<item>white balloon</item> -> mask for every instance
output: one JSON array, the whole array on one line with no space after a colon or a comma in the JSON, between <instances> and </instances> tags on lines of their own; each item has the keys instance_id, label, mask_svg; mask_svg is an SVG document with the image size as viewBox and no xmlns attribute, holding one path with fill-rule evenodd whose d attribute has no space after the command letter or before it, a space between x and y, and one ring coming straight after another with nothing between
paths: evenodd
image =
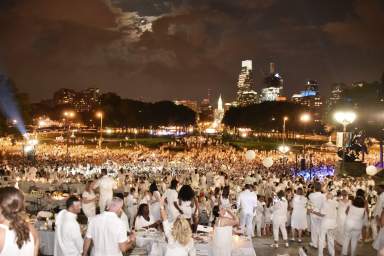
<instances>
[{"instance_id":1,"label":"white balloon","mask_svg":"<svg viewBox=\"0 0 384 256\"><path fill-rule=\"evenodd\" d=\"M367 167L366 170L367 175L372 176L376 175L378 171L378 170L375 166L371 165Z\"/></svg>"},{"instance_id":2,"label":"white balloon","mask_svg":"<svg viewBox=\"0 0 384 256\"><path fill-rule=\"evenodd\" d=\"M263 163L263 164L266 168L270 168L273 164L273 159L270 157L268 157L264 159L262 163Z\"/></svg>"},{"instance_id":3,"label":"white balloon","mask_svg":"<svg viewBox=\"0 0 384 256\"><path fill-rule=\"evenodd\" d=\"M245 158L246 156L246 160L250 161L255 159L256 155L256 153L252 150L248 150L246 153Z\"/></svg>"}]
</instances>

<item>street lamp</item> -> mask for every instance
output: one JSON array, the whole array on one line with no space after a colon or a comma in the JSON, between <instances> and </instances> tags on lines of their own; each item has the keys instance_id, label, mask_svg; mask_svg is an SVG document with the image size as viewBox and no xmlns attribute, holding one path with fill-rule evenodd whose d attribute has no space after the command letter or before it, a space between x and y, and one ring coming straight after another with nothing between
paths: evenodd
<instances>
[{"instance_id":1,"label":"street lamp","mask_svg":"<svg viewBox=\"0 0 384 256\"><path fill-rule=\"evenodd\" d=\"M71 119L75 117L75 112L73 111L65 111L64 110L63 115L65 118L65 120L67 124L68 129L67 132L67 136L66 151L67 159L69 155L69 147L70 131L70 124L69 119Z\"/></svg>"},{"instance_id":2,"label":"street lamp","mask_svg":"<svg viewBox=\"0 0 384 256\"><path fill-rule=\"evenodd\" d=\"M305 134L306 136L306 127L307 123L311 121L311 115L308 113L304 113L300 116L300 120L303 124L304 122L304 135L303 140L304 138L303 147L303 155L305 161L306 159L306 151L305 153L306 145L306 139ZM312 180L312 171L311 162L310 165L310 180Z\"/></svg>"},{"instance_id":3,"label":"street lamp","mask_svg":"<svg viewBox=\"0 0 384 256\"><path fill-rule=\"evenodd\" d=\"M354 122L357 116L355 112L349 111L339 111L334 113L334 119L339 123L343 125L343 131L345 134L347 125L348 125Z\"/></svg>"},{"instance_id":4,"label":"street lamp","mask_svg":"<svg viewBox=\"0 0 384 256\"><path fill-rule=\"evenodd\" d=\"M280 145L278 148L278 149L281 153L286 154L290 149L290 147L286 145L282 144L284 145Z\"/></svg>"},{"instance_id":5,"label":"street lamp","mask_svg":"<svg viewBox=\"0 0 384 256\"><path fill-rule=\"evenodd\" d=\"M102 141L103 137L102 139L103 125L103 116L104 116L103 112L100 111L96 113L96 115L99 119L100 117L100 134L99 143L99 147L101 147Z\"/></svg>"},{"instance_id":6,"label":"street lamp","mask_svg":"<svg viewBox=\"0 0 384 256\"><path fill-rule=\"evenodd\" d=\"M343 125L343 132L342 145L343 155L342 162L341 171L344 171L345 153L345 145L344 140L346 133L347 129L347 125L348 125L354 122L357 117L356 113L352 111L338 111L334 113L334 119L339 123Z\"/></svg>"},{"instance_id":7,"label":"street lamp","mask_svg":"<svg viewBox=\"0 0 384 256\"><path fill-rule=\"evenodd\" d=\"M283 119L283 145L285 144L286 130L286 121L288 121L288 117L286 116L284 116Z\"/></svg>"}]
</instances>

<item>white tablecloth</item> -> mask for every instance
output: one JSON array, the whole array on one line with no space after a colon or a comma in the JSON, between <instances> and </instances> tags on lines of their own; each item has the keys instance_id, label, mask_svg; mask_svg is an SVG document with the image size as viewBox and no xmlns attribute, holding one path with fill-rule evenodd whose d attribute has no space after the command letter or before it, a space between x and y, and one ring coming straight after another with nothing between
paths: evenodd
<instances>
[{"instance_id":1,"label":"white tablecloth","mask_svg":"<svg viewBox=\"0 0 384 256\"><path fill-rule=\"evenodd\" d=\"M158 233L156 234L150 234L143 232L145 233L138 233L137 236L136 245L141 248L145 248L149 256L161 256L165 255L166 249L166 244L164 236ZM232 256L257 256L251 240L245 237L240 237L234 235L232 243ZM209 243L202 243L198 241L195 241L196 254L199 256L213 256L211 240Z\"/></svg>"}]
</instances>

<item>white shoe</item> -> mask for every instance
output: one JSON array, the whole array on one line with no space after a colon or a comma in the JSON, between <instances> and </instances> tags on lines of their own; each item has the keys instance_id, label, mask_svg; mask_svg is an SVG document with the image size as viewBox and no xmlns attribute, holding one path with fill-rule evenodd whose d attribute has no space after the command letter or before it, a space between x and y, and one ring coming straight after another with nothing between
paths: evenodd
<instances>
[{"instance_id":1,"label":"white shoe","mask_svg":"<svg viewBox=\"0 0 384 256\"><path fill-rule=\"evenodd\" d=\"M275 244L271 244L270 247L273 248L278 248L279 247L277 243L273 243Z\"/></svg>"},{"instance_id":2,"label":"white shoe","mask_svg":"<svg viewBox=\"0 0 384 256\"><path fill-rule=\"evenodd\" d=\"M289 243L287 241L285 244L286 249L287 248L289 247Z\"/></svg>"}]
</instances>

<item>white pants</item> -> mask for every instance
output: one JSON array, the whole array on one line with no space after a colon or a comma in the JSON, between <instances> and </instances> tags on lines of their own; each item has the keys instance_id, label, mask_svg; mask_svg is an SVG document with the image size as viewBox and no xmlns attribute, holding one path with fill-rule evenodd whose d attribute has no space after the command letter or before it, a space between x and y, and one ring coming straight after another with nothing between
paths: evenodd
<instances>
[{"instance_id":1,"label":"white pants","mask_svg":"<svg viewBox=\"0 0 384 256\"><path fill-rule=\"evenodd\" d=\"M253 228L252 228L254 231L256 227L256 233L257 237L261 237L262 220L262 216L260 216L256 215L253 219Z\"/></svg>"},{"instance_id":2,"label":"white pants","mask_svg":"<svg viewBox=\"0 0 384 256\"><path fill-rule=\"evenodd\" d=\"M345 231L343 244L342 249L342 255L347 255L348 253L348 248L351 243L351 256L355 256L356 254L356 250L357 244L361 234L362 228L361 226L350 226L346 225L345 227Z\"/></svg>"},{"instance_id":3,"label":"white pants","mask_svg":"<svg viewBox=\"0 0 384 256\"><path fill-rule=\"evenodd\" d=\"M287 240L288 239L287 237L286 220L287 219L282 218L278 218L276 219L272 219L273 231L273 233L274 241L277 242L279 241L279 230L280 230L282 234L283 240Z\"/></svg>"},{"instance_id":4,"label":"white pants","mask_svg":"<svg viewBox=\"0 0 384 256\"><path fill-rule=\"evenodd\" d=\"M321 225L322 219L319 217L311 215L311 243L316 247L318 247L319 238Z\"/></svg>"},{"instance_id":5,"label":"white pants","mask_svg":"<svg viewBox=\"0 0 384 256\"><path fill-rule=\"evenodd\" d=\"M331 229L321 228L320 232L318 248L318 254L319 256L323 256L323 252L325 241L326 236L327 238L327 243L328 251L330 256L334 256L335 254L335 237L336 229Z\"/></svg>"},{"instance_id":6,"label":"white pants","mask_svg":"<svg viewBox=\"0 0 384 256\"><path fill-rule=\"evenodd\" d=\"M112 200L113 196L114 195L108 196L103 196L103 194L101 194L100 197L99 201L100 213L103 213L104 212L107 205L107 202Z\"/></svg>"},{"instance_id":7,"label":"white pants","mask_svg":"<svg viewBox=\"0 0 384 256\"><path fill-rule=\"evenodd\" d=\"M135 227L133 226L134 220L135 219L137 212L137 208L139 207L135 206L131 206L127 208L127 215L130 227Z\"/></svg>"},{"instance_id":8,"label":"white pants","mask_svg":"<svg viewBox=\"0 0 384 256\"><path fill-rule=\"evenodd\" d=\"M242 230L245 230L245 235L250 236L250 237L254 236L253 223L252 225L253 215L252 213L247 213L241 212L240 215L240 226Z\"/></svg>"}]
</instances>

